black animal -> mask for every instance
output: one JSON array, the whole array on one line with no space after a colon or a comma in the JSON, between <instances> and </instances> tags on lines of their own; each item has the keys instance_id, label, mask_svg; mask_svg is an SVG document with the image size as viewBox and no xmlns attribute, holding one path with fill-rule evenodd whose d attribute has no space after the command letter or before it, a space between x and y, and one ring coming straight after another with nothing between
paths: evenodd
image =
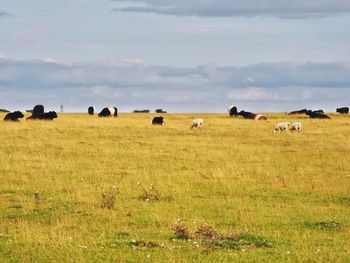
<instances>
[{"instance_id":1,"label":"black animal","mask_svg":"<svg viewBox=\"0 0 350 263\"><path fill-rule=\"evenodd\" d=\"M160 116L158 117L154 117L152 120L151 124L154 125L163 125L165 124L164 119L164 118Z\"/></svg>"},{"instance_id":2,"label":"black animal","mask_svg":"<svg viewBox=\"0 0 350 263\"><path fill-rule=\"evenodd\" d=\"M289 115L300 114L306 114L307 110L308 109L303 109L301 110L293 111L289 113Z\"/></svg>"},{"instance_id":3,"label":"black animal","mask_svg":"<svg viewBox=\"0 0 350 263\"><path fill-rule=\"evenodd\" d=\"M21 113L23 112L17 111L14 112L6 114L5 118L4 116L4 121L20 121L17 119L22 118L25 116Z\"/></svg>"},{"instance_id":4,"label":"black animal","mask_svg":"<svg viewBox=\"0 0 350 263\"><path fill-rule=\"evenodd\" d=\"M34 107L32 111L32 115L36 115L43 114L44 112L44 106L42 105L38 105L34 106Z\"/></svg>"},{"instance_id":5,"label":"black animal","mask_svg":"<svg viewBox=\"0 0 350 263\"><path fill-rule=\"evenodd\" d=\"M230 117L234 116L238 116L237 106L236 108L236 106L232 106L228 108L229 115Z\"/></svg>"},{"instance_id":6,"label":"black animal","mask_svg":"<svg viewBox=\"0 0 350 263\"><path fill-rule=\"evenodd\" d=\"M100 117L110 117L112 116L117 117L118 115L118 109L115 107L107 107L109 108L105 107L107 108L103 108L101 112L97 115Z\"/></svg>"},{"instance_id":7,"label":"black animal","mask_svg":"<svg viewBox=\"0 0 350 263\"><path fill-rule=\"evenodd\" d=\"M260 120L267 120L267 117L263 115L259 114L252 113L250 112L246 112L242 110L237 114L243 116L243 118L247 119Z\"/></svg>"},{"instance_id":8,"label":"black animal","mask_svg":"<svg viewBox=\"0 0 350 263\"><path fill-rule=\"evenodd\" d=\"M26 119L28 120L54 120L52 119L57 118L57 113L54 111L50 111L45 113L34 115L34 114L31 116Z\"/></svg>"},{"instance_id":9,"label":"black animal","mask_svg":"<svg viewBox=\"0 0 350 263\"><path fill-rule=\"evenodd\" d=\"M342 108L337 108L336 111L337 112L341 114L348 114L349 112L349 107L340 107Z\"/></svg>"},{"instance_id":10,"label":"black animal","mask_svg":"<svg viewBox=\"0 0 350 263\"><path fill-rule=\"evenodd\" d=\"M94 115L94 107L92 106L91 105L88 109L88 114L90 115Z\"/></svg>"},{"instance_id":11,"label":"black animal","mask_svg":"<svg viewBox=\"0 0 350 263\"><path fill-rule=\"evenodd\" d=\"M150 110L134 110L133 113L150 113Z\"/></svg>"},{"instance_id":12,"label":"black animal","mask_svg":"<svg viewBox=\"0 0 350 263\"><path fill-rule=\"evenodd\" d=\"M317 110L315 110L311 112L318 113L322 113L323 115L324 111L321 109Z\"/></svg>"},{"instance_id":13,"label":"black animal","mask_svg":"<svg viewBox=\"0 0 350 263\"><path fill-rule=\"evenodd\" d=\"M115 109L114 113L114 117L117 117L118 115L118 111L117 107L114 107L114 111Z\"/></svg>"},{"instance_id":14,"label":"black animal","mask_svg":"<svg viewBox=\"0 0 350 263\"><path fill-rule=\"evenodd\" d=\"M237 114L243 116L243 118L248 119L254 119L256 115L257 114L255 114L251 112L247 112L243 110L242 110Z\"/></svg>"},{"instance_id":15,"label":"black animal","mask_svg":"<svg viewBox=\"0 0 350 263\"><path fill-rule=\"evenodd\" d=\"M161 109L156 109L155 112L158 113L166 113L168 112Z\"/></svg>"},{"instance_id":16,"label":"black animal","mask_svg":"<svg viewBox=\"0 0 350 263\"><path fill-rule=\"evenodd\" d=\"M308 110L306 113L306 115L307 115L311 118L326 119L330 119L330 117L322 113L315 112L315 111Z\"/></svg>"}]
</instances>

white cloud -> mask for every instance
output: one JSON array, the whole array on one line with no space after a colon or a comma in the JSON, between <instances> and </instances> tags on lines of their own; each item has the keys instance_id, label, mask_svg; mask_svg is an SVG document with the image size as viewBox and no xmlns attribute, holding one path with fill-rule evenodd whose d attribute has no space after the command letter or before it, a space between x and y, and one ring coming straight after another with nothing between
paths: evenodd
<instances>
[{"instance_id":1,"label":"white cloud","mask_svg":"<svg viewBox=\"0 0 350 263\"><path fill-rule=\"evenodd\" d=\"M234 103L247 110L253 109L262 111L267 110L287 110L316 104L320 107L327 107L331 108L348 103L350 99L350 63L345 62L331 63L318 63L296 64L286 62L282 63L262 63L242 67L228 66L222 67L215 64L209 64L186 68L163 66L153 66L139 59L98 61L92 62L72 62L68 63L50 58L43 60L13 60L5 58L0 58L0 107L30 107L34 104L39 103L55 105L65 104L65 109L83 110L89 105L101 106L110 105L116 105L127 111L141 107L162 107L175 111L224 111L227 105Z\"/></svg>"},{"instance_id":2,"label":"white cloud","mask_svg":"<svg viewBox=\"0 0 350 263\"><path fill-rule=\"evenodd\" d=\"M113 10L117 11L134 12L155 13L171 15L188 16L217 17L250 16L270 16L288 18L294 18L317 17L350 12L350 2L347 0L306 0L308 1L294 0L285 1L277 0L196 0L191 1L185 0L113 0L121 5Z\"/></svg>"}]
</instances>

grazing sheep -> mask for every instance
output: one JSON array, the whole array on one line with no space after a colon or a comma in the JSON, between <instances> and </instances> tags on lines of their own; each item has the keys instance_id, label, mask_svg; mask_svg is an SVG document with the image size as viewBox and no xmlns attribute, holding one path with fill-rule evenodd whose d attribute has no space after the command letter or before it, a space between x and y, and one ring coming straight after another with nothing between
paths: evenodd
<instances>
[{"instance_id":1,"label":"grazing sheep","mask_svg":"<svg viewBox=\"0 0 350 263\"><path fill-rule=\"evenodd\" d=\"M195 129L199 130L202 130L203 124L204 123L203 119L199 118L198 119L194 119L190 128L191 129L197 128Z\"/></svg>"},{"instance_id":2,"label":"grazing sheep","mask_svg":"<svg viewBox=\"0 0 350 263\"><path fill-rule=\"evenodd\" d=\"M292 131L296 131L300 132L301 130L302 125L301 122L295 122L291 125L290 130Z\"/></svg>"},{"instance_id":3,"label":"grazing sheep","mask_svg":"<svg viewBox=\"0 0 350 263\"><path fill-rule=\"evenodd\" d=\"M286 122L281 122L276 125L274 129L274 132L278 132L280 133L282 131L288 131L290 127L290 123L285 121Z\"/></svg>"}]
</instances>

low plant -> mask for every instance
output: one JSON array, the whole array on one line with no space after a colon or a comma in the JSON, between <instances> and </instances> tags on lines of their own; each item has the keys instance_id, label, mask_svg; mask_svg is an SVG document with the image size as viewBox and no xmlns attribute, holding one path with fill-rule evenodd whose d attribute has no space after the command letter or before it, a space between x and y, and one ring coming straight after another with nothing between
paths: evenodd
<instances>
[{"instance_id":1,"label":"low plant","mask_svg":"<svg viewBox=\"0 0 350 263\"><path fill-rule=\"evenodd\" d=\"M196 229L195 234L197 237L202 238L213 240L222 240L223 238L224 237L217 232L212 226L208 225L201 225Z\"/></svg>"},{"instance_id":2,"label":"low plant","mask_svg":"<svg viewBox=\"0 0 350 263\"><path fill-rule=\"evenodd\" d=\"M115 186L113 186L108 190L102 193L101 207L104 208L110 209L114 209L115 208L115 204L116 198L117 190Z\"/></svg>"},{"instance_id":3,"label":"low plant","mask_svg":"<svg viewBox=\"0 0 350 263\"><path fill-rule=\"evenodd\" d=\"M134 249L143 249L154 248L161 247L158 243L150 241L140 240L133 240L127 244Z\"/></svg>"},{"instance_id":4,"label":"low plant","mask_svg":"<svg viewBox=\"0 0 350 263\"><path fill-rule=\"evenodd\" d=\"M330 220L332 221L328 221L310 222L305 222L304 225L308 228L313 228L322 230L335 231L340 230L343 226L344 225L340 222L336 222L338 221Z\"/></svg>"},{"instance_id":5,"label":"low plant","mask_svg":"<svg viewBox=\"0 0 350 263\"><path fill-rule=\"evenodd\" d=\"M175 235L177 239L190 239L191 237L190 233L187 226L186 226L185 222L180 219L176 219L178 220L173 224L171 228Z\"/></svg>"},{"instance_id":6,"label":"low plant","mask_svg":"<svg viewBox=\"0 0 350 263\"><path fill-rule=\"evenodd\" d=\"M141 189L142 190L142 194L139 197L139 199L146 201L157 201L162 199L162 197L159 190L157 189L155 185L152 184L150 188L151 189L147 189L140 183L138 183L138 185Z\"/></svg>"}]
</instances>

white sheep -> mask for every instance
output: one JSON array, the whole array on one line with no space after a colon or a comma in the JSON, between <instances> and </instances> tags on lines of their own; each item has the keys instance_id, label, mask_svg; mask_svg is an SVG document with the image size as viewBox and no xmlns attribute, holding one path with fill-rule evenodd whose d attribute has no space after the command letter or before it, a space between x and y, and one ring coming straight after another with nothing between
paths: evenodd
<instances>
[{"instance_id":1,"label":"white sheep","mask_svg":"<svg viewBox=\"0 0 350 263\"><path fill-rule=\"evenodd\" d=\"M290 130L292 131L296 131L300 132L301 130L302 125L301 122L295 122L291 125Z\"/></svg>"},{"instance_id":2,"label":"white sheep","mask_svg":"<svg viewBox=\"0 0 350 263\"><path fill-rule=\"evenodd\" d=\"M274 132L288 131L290 127L290 123L285 121L286 122L281 122L276 125L274 129Z\"/></svg>"},{"instance_id":3,"label":"white sheep","mask_svg":"<svg viewBox=\"0 0 350 263\"><path fill-rule=\"evenodd\" d=\"M198 119L194 119L190 128L191 129L195 128L199 130L202 130L203 124L204 123L203 119L199 118Z\"/></svg>"}]
</instances>

